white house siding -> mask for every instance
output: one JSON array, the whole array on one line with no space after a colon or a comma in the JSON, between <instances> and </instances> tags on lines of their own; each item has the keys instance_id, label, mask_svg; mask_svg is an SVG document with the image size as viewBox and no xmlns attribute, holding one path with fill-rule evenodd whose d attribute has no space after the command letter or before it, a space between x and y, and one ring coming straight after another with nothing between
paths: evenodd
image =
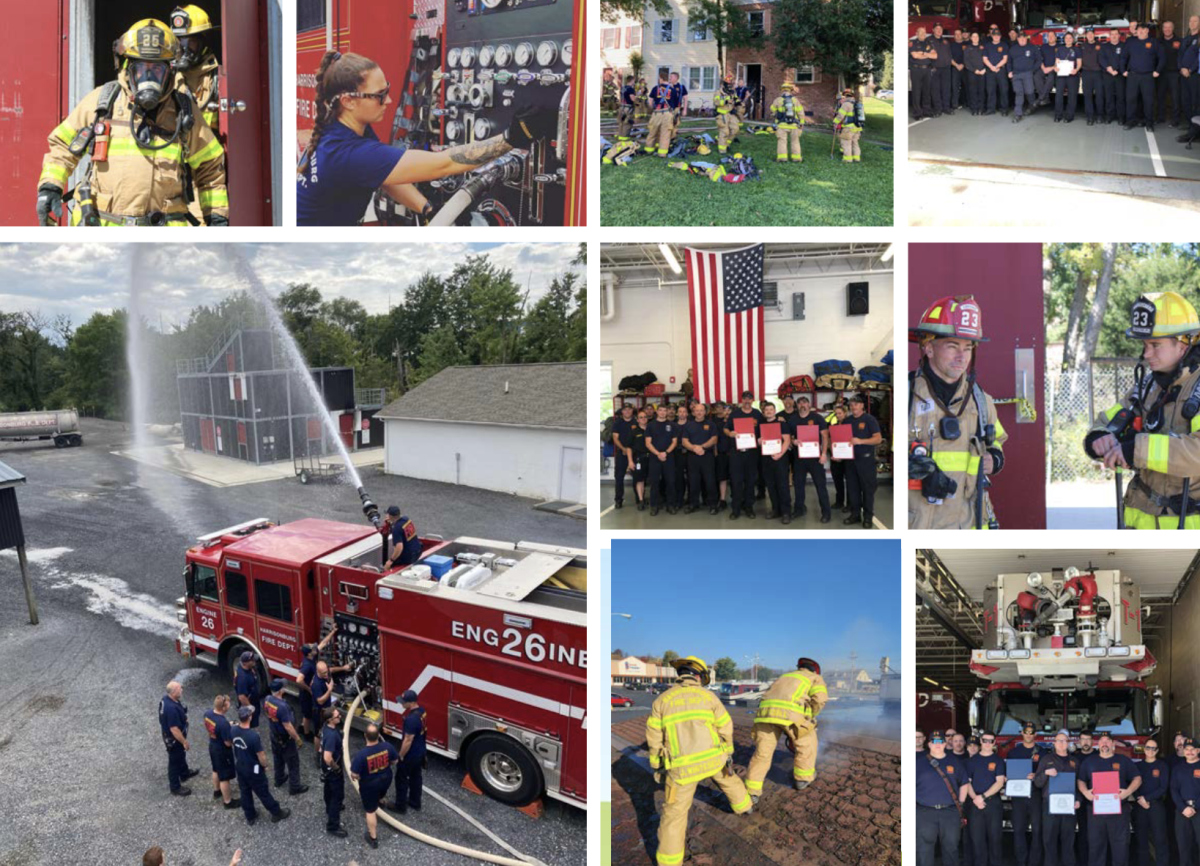
<instances>
[{"instance_id":1,"label":"white house siding","mask_svg":"<svg viewBox=\"0 0 1200 866\"><path fill-rule=\"evenodd\" d=\"M385 423L385 471L390 474L462 485L546 500L557 499L560 494L560 470L563 446L582 449L577 462L579 477L574 485L581 493L581 502L586 500L586 481L584 477L587 453L585 431L575 431L388 419Z\"/></svg>"},{"instance_id":2,"label":"white house siding","mask_svg":"<svg viewBox=\"0 0 1200 866\"><path fill-rule=\"evenodd\" d=\"M645 77L652 87L657 83L658 68L666 66L673 72L678 72L689 90L689 103L692 108L710 104L719 85L720 74L715 39L693 43L688 25L687 5L679 0L671 0L671 12L666 16L660 16L649 8L647 14L647 25L643 33L642 53L645 59ZM689 69L711 67L711 87L693 87L689 80ZM673 18L676 42L667 44L656 41L661 18Z\"/></svg>"}]
</instances>

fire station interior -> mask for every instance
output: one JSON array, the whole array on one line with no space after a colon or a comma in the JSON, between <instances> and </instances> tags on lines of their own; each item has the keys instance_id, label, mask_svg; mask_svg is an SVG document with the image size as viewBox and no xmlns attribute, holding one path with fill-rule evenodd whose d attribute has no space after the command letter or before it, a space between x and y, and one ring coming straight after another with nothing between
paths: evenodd
<instances>
[{"instance_id":1,"label":"fire station interior","mask_svg":"<svg viewBox=\"0 0 1200 866\"><path fill-rule=\"evenodd\" d=\"M171 10L177 5L169 0L126 0L120 3L103 2L103 0L89 0L83 5L81 26L90 28L92 36L90 43L92 58L91 66L94 76L92 87L98 86L113 77L112 45L132 24L145 18L155 18L166 23ZM208 14L214 25L220 26L222 13L220 0L197 4ZM220 48L218 31L216 50L219 56ZM89 40L80 40L81 45L89 44Z\"/></svg>"},{"instance_id":2,"label":"fire station interior","mask_svg":"<svg viewBox=\"0 0 1200 866\"><path fill-rule=\"evenodd\" d=\"M1159 728L1169 736L1178 729L1193 734L1200 719L1200 661L1195 652L1195 635L1200 627L1200 554L1195 550L916 550L916 648L917 728L924 731L951 726L961 734L986 728L996 735L1001 755L1025 721L1035 721L1039 742L1050 742L1058 728L1069 726L1074 744L1081 729L1110 730L1119 748L1135 759L1141 759L1141 742ZM1021 657L1025 646L1020 607L1025 603L1034 647L1060 647L1052 652L1098 658L1100 674L1074 688L1049 689L1045 678L1040 688L1025 661L1003 661L1002 656ZM1047 600L1076 573L1085 578L1094 573L1100 591L1094 600L1095 630L1085 639L1079 607L1084 597L1064 602L1056 612ZM1104 575L1119 572L1121 600L1109 600ZM1147 666L1138 656L1136 625L1147 657L1154 656L1154 672L1140 679ZM975 658L991 678L976 676L971 667L974 652L984 653ZM977 722L972 727L970 701L979 694ZM1003 642L1003 623L1014 625L1016 633ZM1154 721L1156 696L1161 691L1161 721Z\"/></svg>"},{"instance_id":3,"label":"fire station interior","mask_svg":"<svg viewBox=\"0 0 1200 866\"><path fill-rule=\"evenodd\" d=\"M833 405L859 393L867 399L866 410L879 421L883 440L876 450L877 487L874 498L874 529L894 527L892 468L892 367L885 363L893 348L893 270L889 243L803 243L765 245L763 288L763 395L783 411L782 387L795 398L808 397L814 413L833 417ZM672 408L685 401L684 386L694 365L685 244L601 244L601 423L607 426L627 401L637 409L667 400ZM821 510L811 476L804 481L806 514L798 514L795 486L789 475L790 523L765 518L773 508L760 483L754 504L755 518L731 520L732 483L727 485L726 508L712 515L701 493L697 510L687 514L688 494L674 515L664 507L651 517L649 481L645 485L647 508L639 511L632 474L625 477L623 507L615 508L615 450L611 442L600 441L602 529L685 529L822 530L863 529L861 520L847 526L848 512L834 506L837 498L830 464L824 467L831 521L821 524ZM830 359L850 361L856 372L839 387L827 387L813 365ZM645 388L622 381L653 372L657 381ZM729 397L694 393L694 397L709 403ZM696 249L729 249L729 244L695 244ZM784 382L806 375L809 381L784 387ZM868 380L865 375L886 377L886 381Z\"/></svg>"}]
</instances>

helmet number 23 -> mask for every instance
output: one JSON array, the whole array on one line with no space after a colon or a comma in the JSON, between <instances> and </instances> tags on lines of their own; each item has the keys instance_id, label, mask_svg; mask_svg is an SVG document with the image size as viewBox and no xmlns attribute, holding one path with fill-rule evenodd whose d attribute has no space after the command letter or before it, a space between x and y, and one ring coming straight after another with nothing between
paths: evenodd
<instances>
[{"instance_id":1,"label":"helmet number 23","mask_svg":"<svg viewBox=\"0 0 1200 866\"><path fill-rule=\"evenodd\" d=\"M1132 325L1135 327L1150 327L1150 317L1148 311L1135 309L1132 313Z\"/></svg>"},{"instance_id":2,"label":"helmet number 23","mask_svg":"<svg viewBox=\"0 0 1200 866\"><path fill-rule=\"evenodd\" d=\"M979 322L979 316L978 311L969 309L964 309L961 314L960 326L966 328L970 328L974 329L978 328Z\"/></svg>"}]
</instances>

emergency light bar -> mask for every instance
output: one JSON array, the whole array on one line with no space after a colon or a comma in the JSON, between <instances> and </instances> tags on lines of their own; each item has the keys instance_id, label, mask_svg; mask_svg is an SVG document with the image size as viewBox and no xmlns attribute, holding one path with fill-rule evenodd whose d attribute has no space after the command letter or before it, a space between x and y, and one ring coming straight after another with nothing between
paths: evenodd
<instances>
[{"instance_id":1,"label":"emergency light bar","mask_svg":"<svg viewBox=\"0 0 1200 866\"><path fill-rule=\"evenodd\" d=\"M257 518L201 536L197 540L202 546L208 546L217 541L224 536L232 534L247 534L251 531L268 527L271 522L266 518Z\"/></svg>"}]
</instances>

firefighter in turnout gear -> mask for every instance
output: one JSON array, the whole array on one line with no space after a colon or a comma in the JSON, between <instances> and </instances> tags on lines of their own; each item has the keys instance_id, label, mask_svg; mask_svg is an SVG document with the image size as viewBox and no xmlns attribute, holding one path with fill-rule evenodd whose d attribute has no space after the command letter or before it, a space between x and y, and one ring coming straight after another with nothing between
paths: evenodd
<instances>
[{"instance_id":1,"label":"firefighter in turnout gear","mask_svg":"<svg viewBox=\"0 0 1200 866\"><path fill-rule=\"evenodd\" d=\"M939 298L924 312L919 323L909 331L909 341L919 343L920 367L910 375L909 418L909 529L941 529L996 528L995 516L987 491L989 477L999 472L1004 466L1003 444L1008 438L992 400L976 382L972 363L976 347L983 341L981 310L972 295Z\"/></svg>"},{"instance_id":2,"label":"firefighter in turnout gear","mask_svg":"<svg viewBox=\"0 0 1200 866\"><path fill-rule=\"evenodd\" d=\"M196 221L187 210L194 186L199 192L199 206L208 225L228 225L228 204L223 148L207 125L197 121L194 99L176 87L171 65L180 51L177 39L164 23L148 18L135 23L113 46L118 78L89 93L48 136L49 148L38 183L37 215L40 226L57 225L69 177L86 153L90 157L86 177L72 192L76 203L70 223L102 226L181 225Z\"/></svg>"},{"instance_id":3,"label":"firefighter in turnout gear","mask_svg":"<svg viewBox=\"0 0 1200 866\"><path fill-rule=\"evenodd\" d=\"M835 135L840 139L843 155L843 162L861 162L861 155L859 140L862 130L862 124L858 111L858 104L855 99L853 90L848 88L843 91L835 117Z\"/></svg>"},{"instance_id":4,"label":"firefighter in turnout gear","mask_svg":"<svg viewBox=\"0 0 1200 866\"><path fill-rule=\"evenodd\" d=\"M722 87L714 97L714 104L716 111L716 121L718 133L718 153L726 153L729 145L738 133L739 129L739 121L737 116L734 112L737 102L733 87L733 76L728 74L723 78Z\"/></svg>"},{"instance_id":5,"label":"firefighter in turnout gear","mask_svg":"<svg viewBox=\"0 0 1200 866\"><path fill-rule=\"evenodd\" d=\"M657 780L665 783L665 797L659 823L656 862L665 866L676 866L684 861L688 816L697 785L710 777L726 796L735 814L749 814L752 804L742 780L732 771L733 727L731 718L719 699L706 687L710 680L709 668L702 659L690 656L671 663L679 675L678 683L655 700L645 726L650 765Z\"/></svg>"},{"instance_id":6,"label":"firefighter in turnout gear","mask_svg":"<svg viewBox=\"0 0 1200 866\"><path fill-rule=\"evenodd\" d=\"M763 792L763 781L770 769L780 736L786 737L789 749L793 752L793 787L799 791L809 786L815 778L815 765L817 754L816 718L828 700L827 688L817 661L802 657L796 663L797 669L778 678L767 691L759 705L752 732L755 751L748 768L745 785L755 804Z\"/></svg>"},{"instance_id":7,"label":"firefighter in turnout gear","mask_svg":"<svg viewBox=\"0 0 1200 866\"><path fill-rule=\"evenodd\" d=\"M648 99L651 111L648 127L648 134L644 146L645 152L656 152L657 156L666 158L674 130L674 111L676 95L673 89L667 82L667 76L665 69L660 75L659 84L650 91Z\"/></svg>"},{"instance_id":8,"label":"firefighter in turnout gear","mask_svg":"<svg viewBox=\"0 0 1200 866\"><path fill-rule=\"evenodd\" d=\"M1200 503L1193 492L1193 485L1200 485L1200 357L1200 319L1194 306L1179 293L1171 291L1140 296L1133 305L1127 336L1143 342L1142 359L1135 371L1133 391L1123 405L1118 403L1100 414L1084 443L1086 453L1113 469L1133 469L1134 476L1124 493L1122 514L1124 527L1135 529L1200 529Z\"/></svg>"},{"instance_id":9,"label":"firefighter in turnout gear","mask_svg":"<svg viewBox=\"0 0 1200 866\"><path fill-rule=\"evenodd\" d=\"M786 162L790 159L794 162L802 162L802 156L800 143L801 127L804 122L804 107L793 95L794 87L793 82L785 81L782 86L782 94L772 102L770 109L777 126L776 132L777 144L777 162Z\"/></svg>"},{"instance_id":10,"label":"firefighter in turnout gear","mask_svg":"<svg viewBox=\"0 0 1200 866\"><path fill-rule=\"evenodd\" d=\"M178 73L176 86L182 83L194 98L198 111L205 122L214 132L218 132L219 108L219 62L214 53L213 40L217 32L207 13L194 4L175 8L170 17L171 31L180 42L179 54L174 65Z\"/></svg>"}]
</instances>

